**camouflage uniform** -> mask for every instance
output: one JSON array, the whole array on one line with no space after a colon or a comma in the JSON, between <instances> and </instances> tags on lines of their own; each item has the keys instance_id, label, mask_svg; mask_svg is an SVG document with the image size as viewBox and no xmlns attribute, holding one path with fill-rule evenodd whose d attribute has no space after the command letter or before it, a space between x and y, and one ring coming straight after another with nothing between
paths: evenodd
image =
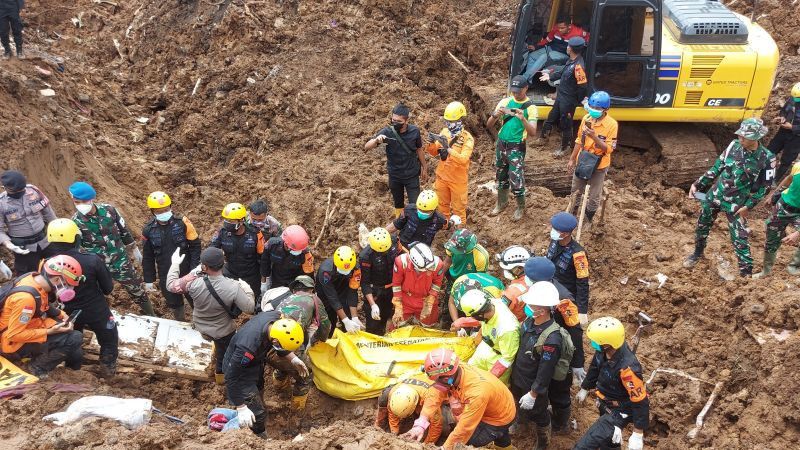
<instances>
[{"instance_id":1,"label":"camouflage uniform","mask_svg":"<svg viewBox=\"0 0 800 450\"><path fill-rule=\"evenodd\" d=\"M508 143L501 140L497 140L495 160L497 188L507 190L510 188L512 193L516 197L523 197L525 192L524 167L524 163L526 151L524 142L520 143Z\"/></svg>"},{"instance_id":2,"label":"camouflage uniform","mask_svg":"<svg viewBox=\"0 0 800 450\"><path fill-rule=\"evenodd\" d=\"M797 229L800 229L800 208L796 208L789 205L781 198L776 204L770 216L766 221L766 236L765 249L767 253L776 253L781 245L781 241L785 233L785 229L790 224Z\"/></svg>"},{"instance_id":3,"label":"camouflage uniform","mask_svg":"<svg viewBox=\"0 0 800 450\"><path fill-rule=\"evenodd\" d=\"M121 284L141 307L150 302L144 290L142 279L136 271L125 247L134 243L135 241L123 218L113 206L106 204L95 203L96 213L88 216L78 212L73 215L72 219L81 231L81 247L88 252L96 254L102 258L115 280Z\"/></svg>"},{"instance_id":4,"label":"camouflage uniform","mask_svg":"<svg viewBox=\"0 0 800 450\"><path fill-rule=\"evenodd\" d=\"M717 179L706 200L701 202L701 210L696 229L696 254L704 249L708 235L719 212L724 212L729 223L729 231L738 261L740 275L745 276L752 274L752 259L748 240L749 232L746 219L735 214L742 206L752 210L765 195L774 177L776 162L775 156L759 143L759 147L753 152L745 150L738 139L731 142L712 167L694 183L698 192L706 192ZM750 136L760 138L759 133L749 134L754 132L745 127L764 127L760 120L756 121L749 119L744 121L739 133L746 138Z\"/></svg>"}]
</instances>

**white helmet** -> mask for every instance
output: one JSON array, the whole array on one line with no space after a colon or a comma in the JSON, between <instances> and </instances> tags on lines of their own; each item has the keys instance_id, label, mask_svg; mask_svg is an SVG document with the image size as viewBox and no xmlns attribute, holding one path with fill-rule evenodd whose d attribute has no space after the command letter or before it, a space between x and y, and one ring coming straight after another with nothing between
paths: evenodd
<instances>
[{"instance_id":1,"label":"white helmet","mask_svg":"<svg viewBox=\"0 0 800 450\"><path fill-rule=\"evenodd\" d=\"M505 270L510 270L516 267L524 267L525 263L532 255L527 249L519 245L512 245L504 250L499 254L497 255L497 259L501 268Z\"/></svg>"},{"instance_id":2,"label":"white helmet","mask_svg":"<svg viewBox=\"0 0 800 450\"><path fill-rule=\"evenodd\" d=\"M413 265L418 271L433 270L436 266L436 260L430 247L423 243L415 242L410 245L409 256Z\"/></svg>"},{"instance_id":3,"label":"white helmet","mask_svg":"<svg viewBox=\"0 0 800 450\"><path fill-rule=\"evenodd\" d=\"M532 306L551 307L557 306L560 301L558 290L553 283L546 281L541 281L535 283L529 288L527 292L520 296L521 300L528 305Z\"/></svg>"},{"instance_id":4,"label":"white helmet","mask_svg":"<svg viewBox=\"0 0 800 450\"><path fill-rule=\"evenodd\" d=\"M267 290L263 296L261 302L261 311L270 311L276 309L280 303L291 295L291 292L288 287L278 287Z\"/></svg>"}]
</instances>

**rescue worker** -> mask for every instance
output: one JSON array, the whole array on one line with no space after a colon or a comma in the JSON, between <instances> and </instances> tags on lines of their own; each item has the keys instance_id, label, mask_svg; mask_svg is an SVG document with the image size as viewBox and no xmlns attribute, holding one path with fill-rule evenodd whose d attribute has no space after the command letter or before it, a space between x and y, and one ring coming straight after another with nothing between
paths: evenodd
<instances>
[{"instance_id":1,"label":"rescue worker","mask_svg":"<svg viewBox=\"0 0 800 450\"><path fill-rule=\"evenodd\" d=\"M519 348L514 361L511 379L511 389L520 406L522 417L535 423L537 438L535 450L545 450L549 445L551 435L554 429L567 430L571 407L570 389L572 382L572 375L569 365L575 347L570 337L564 329L559 326L553 318L552 308L558 305L560 300L558 291L552 283L544 281L535 283L522 296L528 318L521 325ZM548 407L552 407L552 418Z\"/></svg>"},{"instance_id":2,"label":"rescue worker","mask_svg":"<svg viewBox=\"0 0 800 450\"><path fill-rule=\"evenodd\" d=\"M143 252L142 266L145 289L148 293L155 293L160 290L168 307L172 310L174 319L180 321L185 321L184 296L167 290L167 274L170 270L172 254L177 250L182 254L188 256L180 265L179 276L183 276L200 264L201 246L201 241L195 228L189 219L185 216L173 213L171 199L165 192L157 191L150 194L147 198L147 205L154 217L145 224L142 232ZM159 280L158 291L154 285L157 273ZM191 305L192 298L187 296L187 299Z\"/></svg>"},{"instance_id":3,"label":"rescue worker","mask_svg":"<svg viewBox=\"0 0 800 450\"><path fill-rule=\"evenodd\" d=\"M261 258L261 295L271 288L287 286L300 275L314 275L314 263L313 256L308 247L310 239L305 229L298 225L291 225L282 232L280 237L273 237L268 240Z\"/></svg>"},{"instance_id":4,"label":"rescue worker","mask_svg":"<svg viewBox=\"0 0 800 450\"><path fill-rule=\"evenodd\" d=\"M453 214L459 217L465 223L467 218L466 214L468 201L468 175L471 157L474 147L474 138L464 127L463 121L467 114L466 107L460 102L455 101L446 106L443 117L445 125L439 135L433 135L429 133L429 139L424 139L425 149L431 156L439 158L434 185L439 201L438 209L445 217L449 217Z\"/></svg>"},{"instance_id":5,"label":"rescue worker","mask_svg":"<svg viewBox=\"0 0 800 450\"><path fill-rule=\"evenodd\" d=\"M542 138L546 140L557 122L561 132L561 145L554 153L554 157L560 157L565 153L569 152L574 141L573 130L573 116L577 105L586 97L587 89L587 80L586 67L582 54L586 46L586 40L579 36L574 36L568 39L567 54L569 58L563 67L552 72L544 72L539 81L548 81L554 83L558 80L555 102L543 126L542 133Z\"/></svg>"},{"instance_id":6,"label":"rescue worker","mask_svg":"<svg viewBox=\"0 0 800 450\"><path fill-rule=\"evenodd\" d=\"M586 185L590 185L589 196L586 202L585 219L584 226L590 225L601 203L603 186L610 165L611 153L616 149L618 129L617 121L607 114L612 102L609 95L606 91L597 91L590 96L587 105L587 113L581 121L580 132L567 164L567 171L573 173L571 193L575 196L571 213L576 214L579 210ZM582 150L601 157L589 180L579 177L575 170Z\"/></svg>"},{"instance_id":7,"label":"rescue worker","mask_svg":"<svg viewBox=\"0 0 800 450\"><path fill-rule=\"evenodd\" d=\"M587 334L592 346L596 351L592 359L588 373L575 400L582 404L587 398L589 390L595 389L600 417L590 427L573 448L575 450L593 450L599 448L620 448L622 437L622 431L629 423L633 423L633 431L626 446L630 450L641 450L643 446L643 434L647 428L649 420L649 400L642 374L642 368L637 358L625 341L625 330L623 325L618 319L611 317L600 317L588 325Z\"/></svg>"},{"instance_id":8,"label":"rescue worker","mask_svg":"<svg viewBox=\"0 0 800 450\"><path fill-rule=\"evenodd\" d=\"M238 330L232 338L225 353L223 366L227 400L236 408L238 420L241 427L249 427L257 436L266 437L265 421L267 417L267 413L263 398L265 364L271 353L290 362L305 377L308 373L308 368L293 352L303 344L305 338L301 325L292 319L283 319L279 311L269 311L260 313L253 317Z\"/></svg>"},{"instance_id":9,"label":"rescue worker","mask_svg":"<svg viewBox=\"0 0 800 450\"><path fill-rule=\"evenodd\" d=\"M528 290L528 285L526 282L524 269L527 261L532 257L531 252L524 247L519 245L513 245L508 247L496 256L500 267L503 271L503 277L511 282L502 290L502 299L506 305L519 321L525 320L526 316L524 310L525 304L520 300L520 296Z\"/></svg>"},{"instance_id":10,"label":"rescue worker","mask_svg":"<svg viewBox=\"0 0 800 450\"><path fill-rule=\"evenodd\" d=\"M461 299L461 308L467 317L470 317L480 322L480 331L476 338L478 345L468 364L490 372L507 386L511 377L511 368L518 349L520 340L519 323L504 303L480 289L474 289L465 293Z\"/></svg>"},{"instance_id":11,"label":"rescue worker","mask_svg":"<svg viewBox=\"0 0 800 450\"><path fill-rule=\"evenodd\" d=\"M444 295L442 301L442 306L447 305L449 314L443 318L448 319L457 313L454 303L450 301L449 296L450 288L456 279L468 273L483 272L488 271L489 255L485 248L478 243L477 235L466 229L456 229L448 241L444 243L445 253L444 266L446 271L443 286ZM444 328L448 327L449 321L445 319Z\"/></svg>"},{"instance_id":12,"label":"rescue worker","mask_svg":"<svg viewBox=\"0 0 800 450\"><path fill-rule=\"evenodd\" d=\"M527 97L528 83L524 76L518 75L512 78L509 89L513 95L501 100L487 121L487 128L493 131L497 120L502 118L501 128L497 136L497 140L495 156L496 176L498 195L495 208L490 212L490 216L495 216L499 214L507 207L510 188L515 198L517 207L513 216L514 221L520 220L524 214L525 204L525 189L524 164L526 153L526 138L536 134L538 115L538 111L532 100Z\"/></svg>"},{"instance_id":13,"label":"rescue worker","mask_svg":"<svg viewBox=\"0 0 800 450\"><path fill-rule=\"evenodd\" d=\"M753 278L762 278L770 275L776 260L777 252L783 242L796 246L800 240L800 175L800 162L796 162L792 167L791 171L781 182L777 187L772 197L773 209L766 221L766 236L763 267L762 272L755 274ZM795 253L793 259L787 267L787 272L793 275L800 274L800 248ZM785 229L790 223L796 230L787 236Z\"/></svg>"},{"instance_id":14,"label":"rescue worker","mask_svg":"<svg viewBox=\"0 0 800 450\"><path fill-rule=\"evenodd\" d=\"M357 290L360 286L361 273L357 266L357 255L350 246L342 246L337 248L332 257L323 261L316 273L315 284L317 294L324 305L331 324L330 336L333 336L334 330L340 320L347 333L352 333L362 330L364 326L358 317L358 294Z\"/></svg>"},{"instance_id":15,"label":"rescue worker","mask_svg":"<svg viewBox=\"0 0 800 450\"><path fill-rule=\"evenodd\" d=\"M364 299L370 306L369 314L366 314L366 332L382 336L386 330L387 320L394 315L394 307L392 303L392 276L395 260L400 251L396 238L392 237L386 229L378 227L372 230L368 236L368 245L360 252L358 260L361 273L361 289Z\"/></svg>"},{"instance_id":16,"label":"rescue worker","mask_svg":"<svg viewBox=\"0 0 800 450\"><path fill-rule=\"evenodd\" d=\"M396 383L385 388L381 393L378 400L378 408L375 425L380 428L384 428L388 422L389 431L396 435L400 434L402 422L418 417L424 405L425 398L428 390L431 386L430 380L426 374L422 373L400 380ZM434 412L429 419L430 425L422 441L424 443L435 444L441 435L443 426L443 418L440 410Z\"/></svg>"},{"instance_id":17,"label":"rescue worker","mask_svg":"<svg viewBox=\"0 0 800 450\"><path fill-rule=\"evenodd\" d=\"M171 264L165 281L166 287L169 291L178 295L190 295L194 300L192 312L192 324L205 338L213 341L215 361L215 382L219 385L224 384L223 359L227 348L236 330L236 320L241 313L253 314L255 307L255 295L248 283L241 279L235 280L227 277L222 273L225 260L223 251L215 247L208 247L201 252L199 271L194 269L184 276L179 275L186 255L177 248L171 256Z\"/></svg>"},{"instance_id":18,"label":"rescue worker","mask_svg":"<svg viewBox=\"0 0 800 450\"><path fill-rule=\"evenodd\" d=\"M404 189L407 196L407 201L412 204L416 202L420 192L420 181L424 184L428 181L427 164L425 159L420 131L416 126L409 123L410 111L408 107L402 103L398 103L392 111L390 124L379 131L376 137L367 141L364 147L366 152L373 149L384 143L387 160L388 186L391 193L396 218L400 216L406 203L404 199Z\"/></svg>"},{"instance_id":19,"label":"rescue worker","mask_svg":"<svg viewBox=\"0 0 800 450\"><path fill-rule=\"evenodd\" d=\"M247 214L244 206L239 203L229 203L224 208L221 214L223 221L223 226L213 235L210 245L222 249L225 255L225 264L222 272L226 277L243 280L248 283L255 294L257 305L262 292L261 274L264 263L262 257L265 245L263 234L255 228L247 225L244 220Z\"/></svg>"},{"instance_id":20,"label":"rescue worker","mask_svg":"<svg viewBox=\"0 0 800 450\"><path fill-rule=\"evenodd\" d=\"M63 361L70 370L79 370L82 362L82 333L73 329L74 325L67 314L51 305L57 301L64 303L73 300L75 296L74 288L83 280L81 265L74 258L64 255L58 255L46 260L40 270L23 275L14 280L13 285L7 293L0 316L0 354L13 361L19 361L25 358L30 359L27 370L38 378L43 379Z\"/></svg>"},{"instance_id":21,"label":"rescue worker","mask_svg":"<svg viewBox=\"0 0 800 450\"><path fill-rule=\"evenodd\" d=\"M269 213L269 205L264 199L259 199L254 201L249 205L246 223L250 226L262 232L265 240L280 236L283 230L281 223Z\"/></svg>"},{"instance_id":22,"label":"rescue worker","mask_svg":"<svg viewBox=\"0 0 800 450\"><path fill-rule=\"evenodd\" d=\"M386 226L387 232L392 233L399 232L399 242L406 252L412 242L421 242L431 247L434 237L439 230L448 228L452 226L460 225L461 221L459 217L452 215L449 221L436 210L439 202L437 194L431 190L425 190L420 193L415 203L408 204L401 215Z\"/></svg>"},{"instance_id":23,"label":"rescue worker","mask_svg":"<svg viewBox=\"0 0 800 450\"><path fill-rule=\"evenodd\" d=\"M730 235L738 262L740 276L749 277L752 273L752 260L748 238L747 215L760 201L766 194L773 181L776 165L775 156L759 142L769 131L760 118L748 118L743 121L736 133L739 138L731 142L712 167L690 187L688 198L695 198L696 194L708 192L705 198L701 200L701 210L695 233L695 251L684 260L684 267L692 268L703 255L711 228L719 212L724 212L728 221Z\"/></svg>"},{"instance_id":24,"label":"rescue worker","mask_svg":"<svg viewBox=\"0 0 800 450\"><path fill-rule=\"evenodd\" d=\"M0 177L4 190L0 195L0 243L14 254L14 272L19 275L37 270L39 261L53 255L48 249L45 229L48 223L56 218L49 200L36 186L27 183L26 177L18 171L6 170ZM0 22L5 19L0 18Z\"/></svg>"},{"instance_id":25,"label":"rescue worker","mask_svg":"<svg viewBox=\"0 0 800 450\"><path fill-rule=\"evenodd\" d=\"M791 90L790 95L785 101L774 121L779 127L777 132L769 143L767 149L775 155L780 154L780 162L775 177L776 180L783 180L792 167L794 162L800 154L800 82L794 84Z\"/></svg>"},{"instance_id":26,"label":"rescue worker","mask_svg":"<svg viewBox=\"0 0 800 450\"><path fill-rule=\"evenodd\" d=\"M413 318L423 325L431 326L438 322L439 316L439 310L438 297L441 291L444 274L444 265L440 258L434 255L430 247L423 243L412 243L408 252L400 255L395 259L392 280L392 287L394 311L389 328L394 329L408 322Z\"/></svg>"},{"instance_id":27,"label":"rescue worker","mask_svg":"<svg viewBox=\"0 0 800 450\"><path fill-rule=\"evenodd\" d=\"M80 264L83 279L74 289L76 298L63 304L63 311L69 315L76 311L81 311L73 323L75 331L82 332L85 327L93 332L99 345L100 377L111 378L116 374L119 338L115 319L111 311L106 297L113 291L113 279L103 260L97 255L81 250L80 241L81 232L71 219L59 218L48 223L47 237L51 251L57 255L65 255L73 258Z\"/></svg>"},{"instance_id":28,"label":"rescue worker","mask_svg":"<svg viewBox=\"0 0 800 450\"><path fill-rule=\"evenodd\" d=\"M534 45L529 45L526 57L526 66L523 75L530 85L532 83L534 74L544 68L549 61L554 65L563 65L569 58L567 52L568 42L571 37L580 37L588 42L589 38L589 34L576 24L571 23L569 16L563 15L557 17L556 22L549 33Z\"/></svg>"},{"instance_id":29,"label":"rescue worker","mask_svg":"<svg viewBox=\"0 0 800 450\"><path fill-rule=\"evenodd\" d=\"M23 28L23 23L20 16L20 12L24 6L24 0L0 0L0 38L4 51L3 59L8 59L12 57L9 35L9 29L12 31L16 48L16 55L19 60L25 57L23 50L23 38L22 34Z\"/></svg>"},{"instance_id":30,"label":"rescue worker","mask_svg":"<svg viewBox=\"0 0 800 450\"><path fill-rule=\"evenodd\" d=\"M106 265L114 279L125 288L128 293L140 307L143 314L155 317L155 312L146 292L141 278L134 267L134 261L138 264L142 264L143 255L136 245L136 241L133 236L124 219L115 207L109 204L95 202L96 198L96 191L91 185L85 182L74 182L69 188L76 211L72 219L81 231L81 247L89 253L93 253L103 258Z\"/></svg>"},{"instance_id":31,"label":"rescue worker","mask_svg":"<svg viewBox=\"0 0 800 450\"><path fill-rule=\"evenodd\" d=\"M460 336L465 336L469 333L462 329L465 327L455 325L459 318L465 317L460 305L461 299L466 292L475 289L481 289L485 291L494 298L501 298L504 287L502 281L495 277L483 272L465 274L456 279L450 289L448 305L452 324L450 328L453 331L458 331ZM479 324L477 324L467 328L479 327ZM468 322L474 324L475 322Z\"/></svg>"},{"instance_id":32,"label":"rescue worker","mask_svg":"<svg viewBox=\"0 0 800 450\"><path fill-rule=\"evenodd\" d=\"M586 326L588 322L589 296L589 262L585 249L578 242L573 239L572 234L578 223L576 218L571 214L564 212L558 212L551 218L550 243L547 250L546 256L555 266L555 279L570 291L573 297L579 313L579 320L582 326Z\"/></svg>"},{"instance_id":33,"label":"rescue worker","mask_svg":"<svg viewBox=\"0 0 800 450\"><path fill-rule=\"evenodd\" d=\"M516 409L513 397L508 388L492 374L472 366L460 364L458 357L452 350L442 348L431 351L425 358L423 370L433 382L433 386L428 390L420 416L414 423L412 429L404 436L420 442L431 423L431 418L437 414L443 402L448 401L453 414L457 419L457 424L443 445L443 450L453 450L458 443L479 447L494 443L495 449L512 449L509 429L515 418Z\"/></svg>"}]
</instances>

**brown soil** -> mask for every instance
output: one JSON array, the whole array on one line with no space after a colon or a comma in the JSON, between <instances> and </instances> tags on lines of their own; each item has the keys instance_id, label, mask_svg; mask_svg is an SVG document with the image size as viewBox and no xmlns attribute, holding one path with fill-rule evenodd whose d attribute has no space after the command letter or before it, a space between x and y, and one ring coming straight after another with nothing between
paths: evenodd
<instances>
[{"instance_id":1,"label":"brown soil","mask_svg":"<svg viewBox=\"0 0 800 450\"><path fill-rule=\"evenodd\" d=\"M65 187L79 177L94 183L102 200L116 204L137 231L147 218L144 197L156 188L170 192L178 210L190 216L207 242L218 223L219 211L225 203L267 197L281 222L304 224L315 239L322 225L328 188L339 205L315 253L320 261L340 244L357 244L357 223L375 226L386 222L391 212L383 157L377 152L364 154L363 142L388 121L390 107L402 98L414 109L414 122L425 129L439 130L441 109L453 98L468 101L468 126L478 139L471 174L470 223L488 249L495 252L512 243L526 243L541 251L547 243L548 217L567 203L544 188L530 188L527 218L513 225L509 214L488 218L494 200L489 190L476 188L493 179L491 140L480 124L487 109L474 92L503 82L509 29L490 25L497 20L513 20L515 2L372 0L329 2L282 1L278 2L181 0L104 3L30 0L24 13L30 60L0 62L0 156L48 193L60 215L72 214ZM795 352L800 315L796 294L800 280L782 271L794 249L782 248L773 279L721 282L720 271L736 272L725 224L720 222L713 232L706 258L692 272L681 267L682 258L691 251L697 207L680 189L663 187L650 154L624 147L616 153L608 184L611 195L605 224L582 237L592 264L592 312L620 316L634 333L636 312L646 310L657 322L638 350L647 375L657 367L675 368L712 383L695 383L670 375L657 375L650 386L652 411L646 446L657 448L793 448L800 439L800 401L790 377L800 369ZM371 428L375 401L344 403L312 389L307 416L300 421L287 410L287 401L268 389L271 440L265 443L246 432L220 434L206 430L205 415L213 407L226 405L222 389L208 383L166 379L147 374L123 374L109 382L97 379L91 370L53 373L55 381L93 385L97 394L150 397L155 406L188 422L181 428L156 417L148 427L133 432L97 419L62 428L34 423L40 417L62 409L81 395L34 392L21 399L1 402L0 419L7 424L0 433L4 448L300 448L391 449L422 448ZM791 13L783 0L758 1L757 20L781 42L782 63L771 104L778 105L798 76L798 5ZM597 416L593 407L575 408L579 431L555 439L553 449L568 449ZM725 383L696 440L686 437L714 384ZM752 215L753 253L760 262L767 208L761 205ZM744 327L757 334L771 328L791 331L789 340L758 345ZM720 147L731 138L730 129L714 125L706 130ZM116 292L112 302L117 309L135 311L125 292ZM449 50L470 67L468 75L446 56ZM514 439L520 449L532 443L529 431ZM670 277L659 290L655 277L658 272ZM45 99L38 90L53 88L57 96ZM749 14L750 2L737 2L741 13ZM489 26L469 27L489 16ZM35 65L52 72L49 76L38 74ZM80 16L81 29L69 21ZM289 442L299 431L304 440Z\"/></svg>"}]
</instances>

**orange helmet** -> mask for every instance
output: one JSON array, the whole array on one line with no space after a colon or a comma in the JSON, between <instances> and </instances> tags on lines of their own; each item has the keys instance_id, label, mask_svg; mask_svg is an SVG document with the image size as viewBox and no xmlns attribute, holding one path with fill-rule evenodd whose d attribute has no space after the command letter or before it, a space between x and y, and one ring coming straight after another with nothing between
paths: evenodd
<instances>
[{"instance_id":1,"label":"orange helmet","mask_svg":"<svg viewBox=\"0 0 800 450\"><path fill-rule=\"evenodd\" d=\"M446 379L455 375L459 367L460 362L458 357L452 350L444 348L438 348L429 352L425 359L423 370L431 380L436 381L443 378Z\"/></svg>"},{"instance_id":2,"label":"orange helmet","mask_svg":"<svg viewBox=\"0 0 800 450\"><path fill-rule=\"evenodd\" d=\"M309 237L304 228L299 225L291 225L284 230L281 237L287 248L293 251L303 251L307 249L309 244Z\"/></svg>"},{"instance_id":3,"label":"orange helmet","mask_svg":"<svg viewBox=\"0 0 800 450\"><path fill-rule=\"evenodd\" d=\"M60 276L64 279L65 283L71 286L76 286L84 279L80 263L72 257L65 255L58 255L45 261L43 268L45 274L53 276Z\"/></svg>"}]
</instances>

